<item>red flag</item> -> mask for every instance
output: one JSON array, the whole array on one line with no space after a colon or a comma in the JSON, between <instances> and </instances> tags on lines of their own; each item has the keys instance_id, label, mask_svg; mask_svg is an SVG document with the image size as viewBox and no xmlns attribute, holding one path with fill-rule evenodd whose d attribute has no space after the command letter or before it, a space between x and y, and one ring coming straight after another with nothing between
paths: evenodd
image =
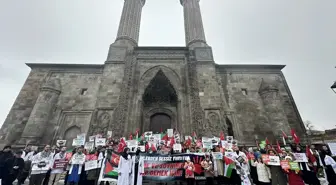
<instances>
[{"instance_id":1,"label":"red flag","mask_svg":"<svg viewBox=\"0 0 336 185\"><path fill-rule=\"evenodd\" d=\"M288 137L284 131L282 129L281 131L284 138L288 138Z\"/></svg>"},{"instance_id":2,"label":"red flag","mask_svg":"<svg viewBox=\"0 0 336 185\"><path fill-rule=\"evenodd\" d=\"M221 142L223 140L225 140L224 133L222 131L220 134L220 138Z\"/></svg>"},{"instance_id":3,"label":"red flag","mask_svg":"<svg viewBox=\"0 0 336 185\"><path fill-rule=\"evenodd\" d=\"M266 145L269 145L270 143L267 137L265 139Z\"/></svg>"},{"instance_id":4,"label":"red flag","mask_svg":"<svg viewBox=\"0 0 336 185\"><path fill-rule=\"evenodd\" d=\"M282 151L279 143L277 139L276 144L277 142L277 151L278 153L282 153Z\"/></svg>"},{"instance_id":5,"label":"red flag","mask_svg":"<svg viewBox=\"0 0 336 185\"><path fill-rule=\"evenodd\" d=\"M166 133L162 138L161 140L168 141L168 134Z\"/></svg>"},{"instance_id":6,"label":"red flag","mask_svg":"<svg viewBox=\"0 0 336 185\"><path fill-rule=\"evenodd\" d=\"M163 133L162 126L160 129L160 133Z\"/></svg>"},{"instance_id":7,"label":"red flag","mask_svg":"<svg viewBox=\"0 0 336 185\"><path fill-rule=\"evenodd\" d=\"M149 145L146 141L145 148L146 153L149 149Z\"/></svg>"},{"instance_id":8,"label":"red flag","mask_svg":"<svg viewBox=\"0 0 336 185\"><path fill-rule=\"evenodd\" d=\"M190 137L189 136L186 142L186 146L190 146L192 142Z\"/></svg>"},{"instance_id":9,"label":"red flag","mask_svg":"<svg viewBox=\"0 0 336 185\"><path fill-rule=\"evenodd\" d=\"M291 134L293 138L293 141L297 144L301 143L300 142L300 139L297 135L294 129L291 129Z\"/></svg>"},{"instance_id":10,"label":"red flag","mask_svg":"<svg viewBox=\"0 0 336 185\"><path fill-rule=\"evenodd\" d=\"M312 164L313 162L314 168L316 171L315 167L317 166L317 161L313 154L312 153L312 152L309 147L310 146L306 145L306 153L307 157Z\"/></svg>"},{"instance_id":11,"label":"red flag","mask_svg":"<svg viewBox=\"0 0 336 185\"><path fill-rule=\"evenodd\" d=\"M119 143L118 146L118 153L124 152L123 151L126 146L127 146L126 143L123 138L121 138Z\"/></svg>"},{"instance_id":12,"label":"red flag","mask_svg":"<svg viewBox=\"0 0 336 185\"><path fill-rule=\"evenodd\" d=\"M154 144L152 142L151 149L154 153L156 150L156 148Z\"/></svg>"},{"instance_id":13,"label":"red flag","mask_svg":"<svg viewBox=\"0 0 336 185\"><path fill-rule=\"evenodd\" d=\"M175 143L175 140L173 136L170 141L170 145L172 148Z\"/></svg>"},{"instance_id":14,"label":"red flag","mask_svg":"<svg viewBox=\"0 0 336 185\"><path fill-rule=\"evenodd\" d=\"M130 132L129 140L133 140L132 132L131 134Z\"/></svg>"}]
</instances>

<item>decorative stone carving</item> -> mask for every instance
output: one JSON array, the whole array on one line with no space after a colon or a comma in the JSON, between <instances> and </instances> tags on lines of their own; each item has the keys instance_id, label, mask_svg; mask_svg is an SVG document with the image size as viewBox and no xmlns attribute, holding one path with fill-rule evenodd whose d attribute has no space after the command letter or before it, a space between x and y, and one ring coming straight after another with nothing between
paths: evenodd
<instances>
[{"instance_id":1,"label":"decorative stone carving","mask_svg":"<svg viewBox=\"0 0 336 185\"><path fill-rule=\"evenodd\" d=\"M130 94L130 90L133 86L134 69L134 65L136 61L135 57L131 55L129 55L128 57L127 55L125 70L123 81L123 85L121 89L118 105L115 110L113 116L113 124L109 124L109 129L113 129L116 137L120 137L124 136L125 132L125 127L127 123L126 115L128 114L129 105L128 103L130 100L129 96Z\"/></svg>"}]
</instances>

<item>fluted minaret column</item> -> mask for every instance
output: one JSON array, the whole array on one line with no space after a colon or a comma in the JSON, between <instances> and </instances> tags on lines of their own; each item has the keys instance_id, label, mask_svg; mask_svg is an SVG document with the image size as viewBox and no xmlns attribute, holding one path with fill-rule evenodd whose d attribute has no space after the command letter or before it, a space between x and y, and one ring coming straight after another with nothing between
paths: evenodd
<instances>
[{"instance_id":1,"label":"fluted minaret column","mask_svg":"<svg viewBox=\"0 0 336 185\"><path fill-rule=\"evenodd\" d=\"M183 7L184 15L185 35L185 37L186 45L190 47L205 47L207 46L205 36L202 19L199 3L200 0L180 0L181 3Z\"/></svg>"},{"instance_id":2,"label":"fluted minaret column","mask_svg":"<svg viewBox=\"0 0 336 185\"><path fill-rule=\"evenodd\" d=\"M49 80L46 84L44 84L40 90L40 93L26 125L20 139L19 144L29 144L27 143L36 144L41 144L40 141L44 135L46 130L49 126L48 124L53 111L58 101L59 96L61 92L60 80L56 78L56 79Z\"/></svg>"},{"instance_id":3,"label":"fluted minaret column","mask_svg":"<svg viewBox=\"0 0 336 185\"><path fill-rule=\"evenodd\" d=\"M139 34L141 18L142 8L145 3L145 0L125 0L121 17L117 36L116 41L117 42L121 40L125 40L126 41L131 42L132 45L137 46L139 38Z\"/></svg>"}]
</instances>

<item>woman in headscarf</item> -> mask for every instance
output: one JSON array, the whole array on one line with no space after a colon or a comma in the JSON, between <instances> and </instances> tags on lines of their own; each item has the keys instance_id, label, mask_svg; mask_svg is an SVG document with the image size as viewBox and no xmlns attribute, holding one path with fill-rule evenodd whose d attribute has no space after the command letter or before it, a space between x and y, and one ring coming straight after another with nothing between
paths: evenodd
<instances>
[{"instance_id":1,"label":"woman in headscarf","mask_svg":"<svg viewBox=\"0 0 336 185\"><path fill-rule=\"evenodd\" d=\"M124 148L124 149L120 157L118 167L119 170L118 175L118 180L117 184L120 185L129 185L130 183L130 176L132 172L132 160L130 155L129 154L129 148Z\"/></svg>"},{"instance_id":2,"label":"woman in headscarf","mask_svg":"<svg viewBox=\"0 0 336 185\"><path fill-rule=\"evenodd\" d=\"M326 177L330 185L331 184L336 184L336 163L332 157L331 156L330 152L326 151L327 150L322 150L320 155L324 168L325 166Z\"/></svg>"}]
</instances>

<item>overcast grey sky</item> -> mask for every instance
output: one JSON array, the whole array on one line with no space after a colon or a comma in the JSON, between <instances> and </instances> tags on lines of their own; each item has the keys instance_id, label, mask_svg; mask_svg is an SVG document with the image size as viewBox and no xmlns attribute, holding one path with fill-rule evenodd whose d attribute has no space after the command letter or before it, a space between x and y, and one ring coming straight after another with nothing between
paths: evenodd
<instances>
[{"instance_id":1,"label":"overcast grey sky","mask_svg":"<svg viewBox=\"0 0 336 185\"><path fill-rule=\"evenodd\" d=\"M336 0L279 0L275 1L263 0L200 0L207 43L212 46L216 63L223 64L284 64L288 66L283 70L303 120L311 120L319 129L335 128L336 113L334 108L336 104L336 96L330 88L336 77L335 61L336 57L336 10ZM109 45L113 42L117 33L118 26L124 0L56 0L52 1L40 0L0 0L0 80L1 90L0 103L0 125L3 123L30 70L24 63L42 62L63 63L86 63L103 64L106 58ZM183 13L179 0L147 0L143 10L139 46L184 46L184 38Z\"/></svg>"}]
</instances>

